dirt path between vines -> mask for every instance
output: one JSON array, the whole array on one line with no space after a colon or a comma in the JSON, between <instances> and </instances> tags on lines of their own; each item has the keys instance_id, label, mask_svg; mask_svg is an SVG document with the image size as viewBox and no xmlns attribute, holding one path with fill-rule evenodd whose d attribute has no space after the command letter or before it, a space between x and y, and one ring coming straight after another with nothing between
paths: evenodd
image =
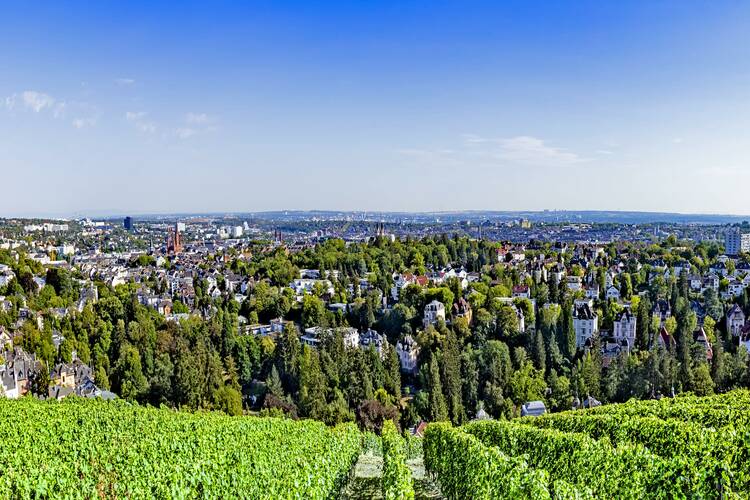
<instances>
[{"instance_id":1,"label":"dirt path between vines","mask_svg":"<svg viewBox=\"0 0 750 500\"><path fill-rule=\"evenodd\" d=\"M375 500L383 500L381 485L382 473L382 457L371 453L361 454L358 460L352 478L342 493L342 498L346 500L362 499ZM438 485L426 474L422 458L407 461L407 465L411 470L414 483L415 495L415 500L438 500L443 498Z\"/></svg>"}]
</instances>

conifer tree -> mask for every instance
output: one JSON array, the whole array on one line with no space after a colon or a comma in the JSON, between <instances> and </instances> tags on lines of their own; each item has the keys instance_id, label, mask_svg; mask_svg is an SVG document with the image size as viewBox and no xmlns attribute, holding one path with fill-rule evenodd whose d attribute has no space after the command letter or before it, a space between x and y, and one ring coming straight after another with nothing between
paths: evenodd
<instances>
[{"instance_id":1,"label":"conifer tree","mask_svg":"<svg viewBox=\"0 0 750 500\"><path fill-rule=\"evenodd\" d=\"M444 398L441 381L439 365L438 364L437 356L434 352L431 357L429 365L428 378L429 404L429 419L434 422L448 420L448 415L447 406Z\"/></svg>"},{"instance_id":2,"label":"conifer tree","mask_svg":"<svg viewBox=\"0 0 750 500\"><path fill-rule=\"evenodd\" d=\"M462 402L462 389L460 365L460 352L458 346L458 342L453 332L449 330L445 339L441 366L443 378L443 389L450 418L455 425L460 425L464 419L464 410Z\"/></svg>"},{"instance_id":3,"label":"conifer tree","mask_svg":"<svg viewBox=\"0 0 750 500\"><path fill-rule=\"evenodd\" d=\"M470 344L464 348L461 357L461 374L463 402L466 413L470 416L475 415L478 410L479 394L479 370L477 364L476 355Z\"/></svg>"},{"instance_id":4,"label":"conifer tree","mask_svg":"<svg viewBox=\"0 0 750 500\"><path fill-rule=\"evenodd\" d=\"M401 397L401 385L400 362L395 348L386 341L384 344L384 348L386 352L385 357L386 371L385 378L385 390L398 401Z\"/></svg>"}]
</instances>

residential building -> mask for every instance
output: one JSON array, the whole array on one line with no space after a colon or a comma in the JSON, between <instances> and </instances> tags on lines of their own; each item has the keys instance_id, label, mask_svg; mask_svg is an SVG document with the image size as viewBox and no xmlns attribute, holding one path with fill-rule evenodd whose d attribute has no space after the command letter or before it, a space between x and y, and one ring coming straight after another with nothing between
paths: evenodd
<instances>
[{"instance_id":1,"label":"residential building","mask_svg":"<svg viewBox=\"0 0 750 500\"><path fill-rule=\"evenodd\" d=\"M609 286L606 291L606 297L609 301L609 299L615 300L619 300L621 296L619 289L618 289L614 286Z\"/></svg>"},{"instance_id":2,"label":"residential building","mask_svg":"<svg viewBox=\"0 0 750 500\"><path fill-rule=\"evenodd\" d=\"M737 280L731 280L727 287L727 296L740 297L743 293L745 288L745 284L741 281Z\"/></svg>"},{"instance_id":3,"label":"residential building","mask_svg":"<svg viewBox=\"0 0 750 500\"><path fill-rule=\"evenodd\" d=\"M582 287L582 281L581 277L577 276L566 276L566 284L568 289L574 292L579 291Z\"/></svg>"},{"instance_id":4,"label":"residential building","mask_svg":"<svg viewBox=\"0 0 750 500\"><path fill-rule=\"evenodd\" d=\"M727 313L726 318L726 331L734 337L739 337L746 322L746 316L740 307L735 303Z\"/></svg>"},{"instance_id":5,"label":"residential building","mask_svg":"<svg viewBox=\"0 0 750 500\"><path fill-rule=\"evenodd\" d=\"M743 233L740 229L736 228L730 230L725 233L725 254L734 256L743 253L750 252L750 233Z\"/></svg>"},{"instance_id":6,"label":"residential building","mask_svg":"<svg viewBox=\"0 0 750 500\"><path fill-rule=\"evenodd\" d=\"M658 316L660 321L660 326L664 326L668 318L671 317L671 309L670 305L668 301L663 299L658 299L655 303L652 310L652 315Z\"/></svg>"},{"instance_id":7,"label":"residential building","mask_svg":"<svg viewBox=\"0 0 750 500\"><path fill-rule=\"evenodd\" d=\"M706 355L706 360L710 362L713 356L712 347L703 328L699 327L694 333L694 339L696 343L704 348Z\"/></svg>"},{"instance_id":8,"label":"residential building","mask_svg":"<svg viewBox=\"0 0 750 500\"><path fill-rule=\"evenodd\" d=\"M598 299L599 295L599 286L596 282L592 284L585 287L585 295L587 299L591 299L593 300Z\"/></svg>"},{"instance_id":9,"label":"residential building","mask_svg":"<svg viewBox=\"0 0 750 500\"><path fill-rule=\"evenodd\" d=\"M434 300L425 306L423 320L423 325L425 328L430 325L436 323L440 320L445 321L446 317L445 312L445 307L440 301Z\"/></svg>"},{"instance_id":10,"label":"residential building","mask_svg":"<svg viewBox=\"0 0 750 500\"><path fill-rule=\"evenodd\" d=\"M411 335L407 335L396 344L396 351L399 358L401 370L406 373L410 373L415 374L418 370L418 359L420 350L418 345Z\"/></svg>"},{"instance_id":11,"label":"residential building","mask_svg":"<svg viewBox=\"0 0 750 500\"><path fill-rule=\"evenodd\" d=\"M589 305L589 304L586 303L582 304L577 304L573 306L573 323L575 334L577 347L581 348L585 345L586 341L598 331L598 316Z\"/></svg>"},{"instance_id":12,"label":"residential building","mask_svg":"<svg viewBox=\"0 0 750 500\"><path fill-rule=\"evenodd\" d=\"M512 294L513 298L523 298L527 299L530 298L530 291L528 285L515 285L512 290Z\"/></svg>"},{"instance_id":13,"label":"residential building","mask_svg":"<svg viewBox=\"0 0 750 500\"><path fill-rule=\"evenodd\" d=\"M619 314L614 321L614 328L613 335L616 341L627 341L627 345L628 349L634 349L636 338L636 316L631 312L630 308L627 308Z\"/></svg>"},{"instance_id":14,"label":"residential building","mask_svg":"<svg viewBox=\"0 0 750 500\"><path fill-rule=\"evenodd\" d=\"M453 304L452 309L452 316L454 319L459 318L465 318L469 324L471 324L472 316L472 310L470 305L462 296L457 302Z\"/></svg>"},{"instance_id":15,"label":"residential building","mask_svg":"<svg viewBox=\"0 0 750 500\"><path fill-rule=\"evenodd\" d=\"M656 341L657 345L665 349L670 350L674 349L676 346L676 342L674 338L667 330L664 326L661 326L659 333L657 336Z\"/></svg>"},{"instance_id":16,"label":"residential building","mask_svg":"<svg viewBox=\"0 0 750 500\"><path fill-rule=\"evenodd\" d=\"M546 413L546 408L543 401L532 401L526 403L522 405L521 412L521 416L530 416L537 417L542 415Z\"/></svg>"},{"instance_id":17,"label":"residential building","mask_svg":"<svg viewBox=\"0 0 750 500\"><path fill-rule=\"evenodd\" d=\"M372 347L374 347L380 357L384 357L385 353L384 347L386 342L386 340L384 336L373 329L369 329L360 335L360 346L365 349Z\"/></svg>"},{"instance_id":18,"label":"residential building","mask_svg":"<svg viewBox=\"0 0 750 500\"><path fill-rule=\"evenodd\" d=\"M344 345L346 348L353 349L358 347L360 343L360 335L357 329L352 327L344 327L340 329Z\"/></svg>"},{"instance_id":19,"label":"residential building","mask_svg":"<svg viewBox=\"0 0 750 500\"><path fill-rule=\"evenodd\" d=\"M301 342L312 347L317 347L320 343L324 334L327 330L325 328L318 326L314 326L305 329L303 334L300 338Z\"/></svg>"}]
</instances>

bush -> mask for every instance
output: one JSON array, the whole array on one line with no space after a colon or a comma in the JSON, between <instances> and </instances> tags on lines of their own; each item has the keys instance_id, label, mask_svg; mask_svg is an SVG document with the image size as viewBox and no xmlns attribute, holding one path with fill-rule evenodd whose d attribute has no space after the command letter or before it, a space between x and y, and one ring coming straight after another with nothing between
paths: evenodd
<instances>
[{"instance_id":1,"label":"bush","mask_svg":"<svg viewBox=\"0 0 750 500\"><path fill-rule=\"evenodd\" d=\"M242 407L242 395L235 389L228 386L222 386L215 392L214 396L217 409L229 415L234 416L242 415L243 412Z\"/></svg>"}]
</instances>

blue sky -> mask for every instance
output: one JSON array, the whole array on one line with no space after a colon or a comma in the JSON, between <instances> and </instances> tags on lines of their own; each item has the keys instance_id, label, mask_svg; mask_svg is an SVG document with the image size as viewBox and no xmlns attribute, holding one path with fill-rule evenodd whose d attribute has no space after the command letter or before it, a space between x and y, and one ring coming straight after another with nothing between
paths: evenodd
<instances>
[{"instance_id":1,"label":"blue sky","mask_svg":"<svg viewBox=\"0 0 750 500\"><path fill-rule=\"evenodd\" d=\"M0 215L74 214L303 209L415 210L496 209L605 209L750 214L746 198L750 172L750 2L474 2L126 2L4 3L0 17L0 171L5 188L0 199Z\"/></svg>"}]
</instances>

